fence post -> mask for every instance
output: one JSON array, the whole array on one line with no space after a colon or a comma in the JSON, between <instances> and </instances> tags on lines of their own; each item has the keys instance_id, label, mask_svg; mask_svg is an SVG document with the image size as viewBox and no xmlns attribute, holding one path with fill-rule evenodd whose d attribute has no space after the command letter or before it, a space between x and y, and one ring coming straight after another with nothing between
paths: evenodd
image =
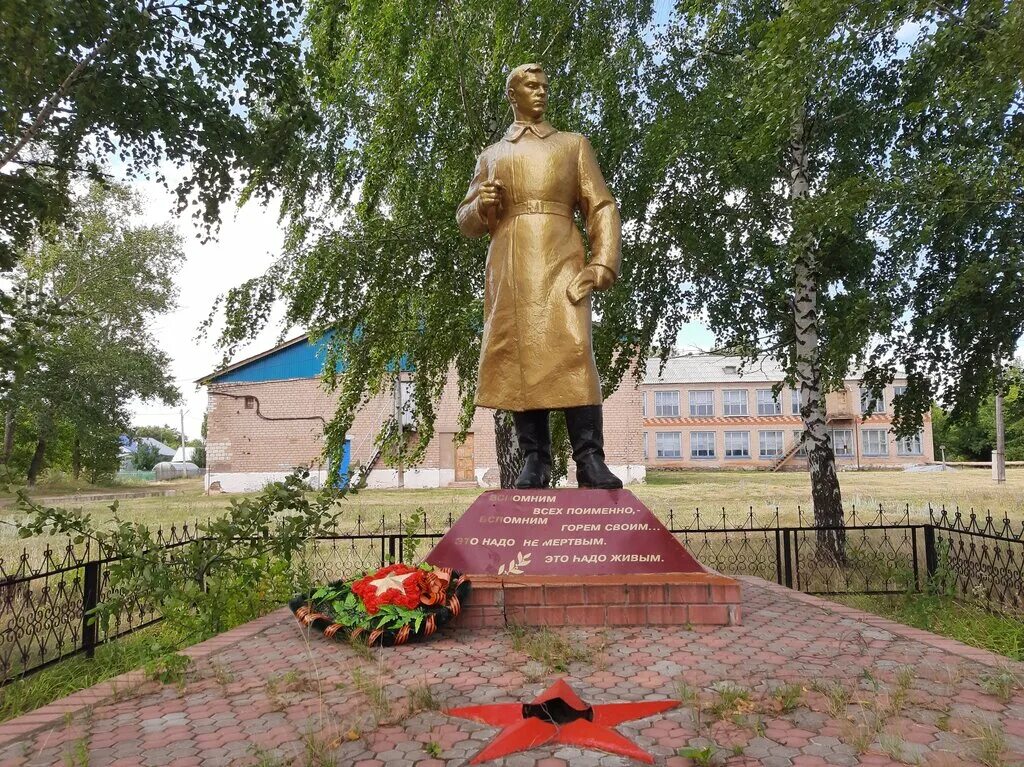
<instances>
[{"instance_id":1,"label":"fence post","mask_svg":"<svg viewBox=\"0 0 1024 767\"><path fill-rule=\"evenodd\" d=\"M388 539L388 562L393 563L397 562L396 556L397 552L397 536L391 534Z\"/></svg>"},{"instance_id":2,"label":"fence post","mask_svg":"<svg viewBox=\"0 0 1024 767\"><path fill-rule=\"evenodd\" d=\"M792 589L794 584L793 571L792 543L791 538L795 531L787 528L782 530L783 536L784 570L784 580L783 585Z\"/></svg>"},{"instance_id":3,"label":"fence post","mask_svg":"<svg viewBox=\"0 0 1024 767\"><path fill-rule=\"evenodd\" d=\"M931 583L938 570L938 559L935 534L935 526L929 523L924 525L924 536L926 567L926 573L927 583Z\"/></svg>"},{"instance_id":4,"label":"fence post","mask_svg":"<svg viewBox=\"0 0 1024 767\"><path fill-rule=\"evenodd\" d=\"M100 578L100 561L91 561L84 564L83 601L82 632L82 644L86 657L93 658L98 640L98 624L93 611L98 605Z\"/></svg>"},{"instance_id":5,"label":"fence post","mask_svg":"<svg viewBox=\"0 0 1024 767\"><path fill-rule=\"evenodd\" d=\"M776 574L777 584L784 585L783 574L783 545L782 543L783 533L781 529L777 527L775 531Z\"/></svg>"}]
</instances>

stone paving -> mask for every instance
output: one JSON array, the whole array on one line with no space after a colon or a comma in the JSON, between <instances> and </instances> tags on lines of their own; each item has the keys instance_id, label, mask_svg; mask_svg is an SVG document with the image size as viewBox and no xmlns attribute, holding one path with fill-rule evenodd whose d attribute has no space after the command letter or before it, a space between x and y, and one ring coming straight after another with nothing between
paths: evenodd
<instances>
[{"instance_id":1,"label":"stone paving","mask_svg":"<svg viewBox=\"0 0 1024 767\"><path fill-rule=\"evenodd\" d=\"M438 708L529 699L562 676L591 703L681 698L683 705L662 715L619 725L619 731L654 754L657 764L678 767L696 763L678 754L679 748L708 748L708 763L733 767L789 767L918 764L932 767L1024 765L1024 664L749 577L743 580L743 626L562 630L579 657L563 672L552 672L524 651L537 636L515 637L504 631L451 630L430 643L364 652L305 633L284 609L187 650L193 662L181 684L160 684L135 671L0 726L0 767L59 764L73 767L284 765L379 767L464 765L498 730L445 715ZM632 762L596 752L553 745L490 763L507 767L611 767Z\"/></svg>"}]
</instances>

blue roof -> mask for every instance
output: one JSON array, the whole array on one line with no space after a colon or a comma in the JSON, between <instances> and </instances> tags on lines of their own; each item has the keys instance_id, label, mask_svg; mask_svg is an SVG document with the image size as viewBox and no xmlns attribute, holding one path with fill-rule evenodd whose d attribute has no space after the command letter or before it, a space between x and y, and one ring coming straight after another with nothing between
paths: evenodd
<instances>
[{"instance_id":1,"label":"blue roof","mask_svg":"<svg viewBox=\"0 0 1024 767\"><path fill-rule=\"evenodd\" d=\"M326 335L312 343L306 335L285 342L267 351L229 366L202 379L199 383L258 382L303 378L315 378L320 376L323 370L330 335Z\"/></svg>"},{"instance_id":2,"label":"blue roof","mask_svg":"<svg viewBox=\"0 0 1024 767\"><path fill-rule=\"evenodd\" d=\"M334 331L329 331L314 342L304 335L284 342L273 348L230 365L198 380L198 384L241 382L250 383L303 378L318 378L322 373L330 340ZM412 370L408 360L404 355L399 364L403 371ZM345 365L339 361L337 368L338 372L344 371Z\"/></svg>"}]
</instances>

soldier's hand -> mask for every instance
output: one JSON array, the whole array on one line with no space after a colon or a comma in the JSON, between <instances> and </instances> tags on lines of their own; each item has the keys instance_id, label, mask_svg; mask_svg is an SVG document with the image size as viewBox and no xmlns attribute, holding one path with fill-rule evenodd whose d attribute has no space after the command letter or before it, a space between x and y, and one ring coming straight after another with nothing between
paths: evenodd
<instances>
[{"instance_id":1,"label":"soldier's hand","mask_svg":"<svg viewBox=\"0 0 1024 767\"><path fill-rule=\"evenodd\" d=\"M483 211L486 211L497 206L501 200L502 183L498 181L490 180L481 183L478 197L479 203Z\"/></svg>"},{"instance_id":2,"label":"soldier's hand","mask_svg":"<svg viewBox=\"0 0 1024 767\"><path fill-rule=\"evenodd\" d=\"M594 290L606 290L612 286L615 280L615 273L603 265L592 264L585 267L573 280L567 288L566 293L571 303L578 304Z\"/></svg>"}]
</instances>

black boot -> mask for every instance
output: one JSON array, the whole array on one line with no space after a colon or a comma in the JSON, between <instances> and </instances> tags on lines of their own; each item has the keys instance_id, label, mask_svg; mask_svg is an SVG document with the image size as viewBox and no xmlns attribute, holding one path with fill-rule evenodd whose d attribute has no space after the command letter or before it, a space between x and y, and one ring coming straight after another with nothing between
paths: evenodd
<instances>
[{"instance_id":1,"label":"black boot","mask_svg":"<svg viewBox=\"0 0 1024 767\"><path fill-rule=\"evenodd\" d=\"M515 483L516 489L545 488L549 486L551 478L551 445L548 414L548 410L532 410L520 412L512 412L515 424L520 448L524 455L524 465Z\"/></svg>"},{"instance_id":2,"label":"black boot","mask_svg":"<svg viewBox=\"0 0 1024 767\"><path fill-rule=\"evenodd\" d=\"M603 444L602 409L600 405L572 407L565 410L566 423L577 469L577 483L580 488L619 489L623 487L621 480L612 473L606 465Z\"/></svg>"}]
</instances>

